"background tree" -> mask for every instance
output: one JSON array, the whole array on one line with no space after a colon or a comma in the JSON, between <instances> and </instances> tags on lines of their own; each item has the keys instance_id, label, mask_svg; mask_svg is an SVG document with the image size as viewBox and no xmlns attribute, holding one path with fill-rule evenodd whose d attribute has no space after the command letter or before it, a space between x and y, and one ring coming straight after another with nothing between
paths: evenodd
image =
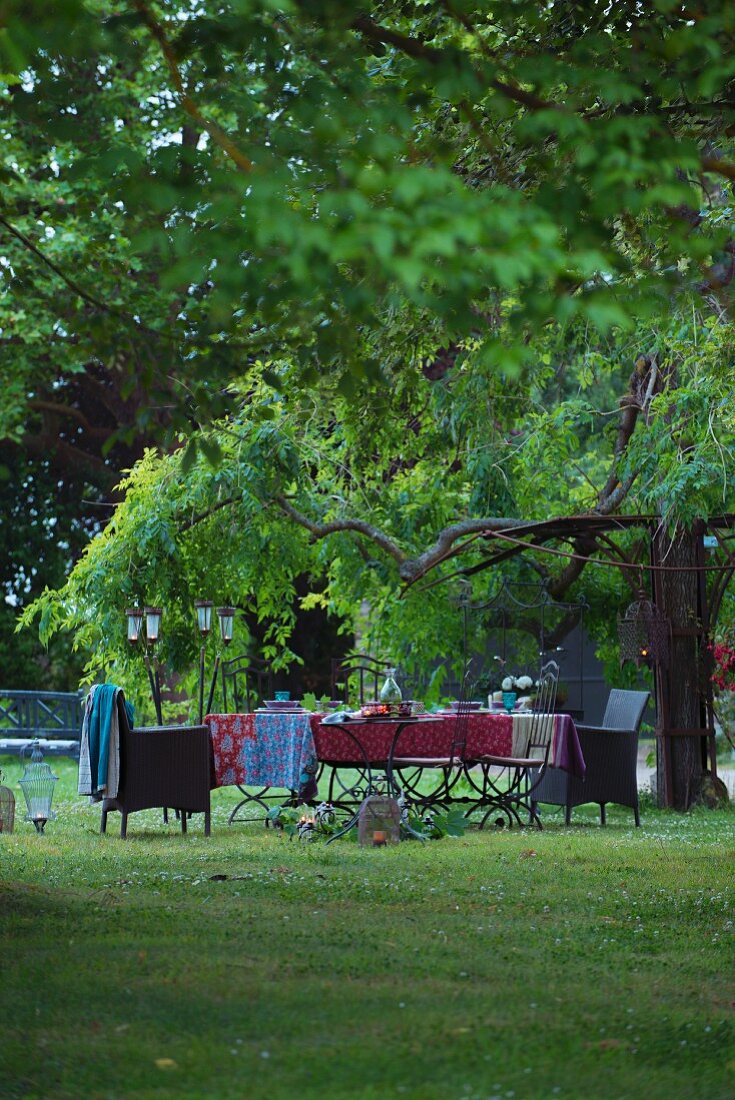
<instances>
[{"instance_id":1,"label":"background tree","mask_svg":"<svg viewBox=\"0 0 735 1100\"><path fill-rule=\"evenodd\" d=\"M317 544L294 542L293 559L337 539L371 577L375 605L390 606L397 576L405 583L438 566L461 537L541 511L651 507L678 528L709 509L729 468L726 359L733 260L730 206L733 24L728 5L532 3L377 3L359 12L343 1L302 5L116 2L71 0L60 8L6 6L4 50L8 188L2 218L6 312L1 319L8 378L4 431L18 440L40 385L47 403L69 376L110 371L124 399L140 383L150 396L126 413L172 446L187 445L182 472L193 471L199 451L216 460L233 425L242 425L261 511L292 521ZM588 391L612 345L611 376L625 409L604 409L616 435L604 477L591 431L598 421ZM301 424L282 425L278 401L295 417L311 416L293 395L309 390L320 403L308 439ZM500 456L536 457L526 489ZM580 393L557 406L541 407L552 380L557 392L576 385ZM271 588L286 591L288 570L279 560ZM159 476L149 459L128 488ZM402 434L400 445L378 421L380 409ZM557 588L574 581L576 564L553 579ZM335 447L349 431L349 466ZM267 521L252 511L247 521L256 532Z\"/></svg>"}]
</instances>

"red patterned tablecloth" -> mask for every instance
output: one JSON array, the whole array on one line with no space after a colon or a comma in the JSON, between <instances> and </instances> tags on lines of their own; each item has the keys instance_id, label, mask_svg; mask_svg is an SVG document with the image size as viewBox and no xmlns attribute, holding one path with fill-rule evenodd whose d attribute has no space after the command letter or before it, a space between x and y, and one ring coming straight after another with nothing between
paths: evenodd
<instances>
[{"instance_id":1,"label":"red patterned tablecloth","mask_svg":"<svg viewBox=\"0 0 735 1100\"><path fill-rule=\"evenodd\" d=\"M510 715L496 712L484 714L470 714L467 718L465 758L472 760L487 755L512 757L524 754L531 715L522 713ZM455 715L433 716L431 721L413 723L404 727L396 748L396 755L406 757L440 757L450 755L457 719ZM554 715L554 731L549 763L580 777L584 777L585 767L574 722L568 714ZM321 715L311 715L311 723L318 760L331 764L354 762L356 758L354 741L338 726L323 724ZM365 722L351 721L345 725L362 747L370 764L381 764L387 761L398 722Z\"/></svg>"},{"instance_id":2,"label":"red patterned tablecloth","mask_svg":"<svg viewBox=\"0 0 735 1100\"><path fill-rule=\"evenodd\" d=\"M311 768L314 747L318 761L328 764L387 763L398 722L347 722L348 733L338 725L323 725L323 714L301 714L257 715L208 715L206 719L212 740L217 786L236 783L246 785L260 784L296 788ZM524 754L530 715L497 713L470 714L467 719L465 758L472 760L487 755L511 757ZM433 757L450 755L457 716L447 715L405 725L396 748L398 756ZM583 778L585 767L574 722L569 715L555 715L555 726L549 763Z\"/></svg>"}]
</instances>

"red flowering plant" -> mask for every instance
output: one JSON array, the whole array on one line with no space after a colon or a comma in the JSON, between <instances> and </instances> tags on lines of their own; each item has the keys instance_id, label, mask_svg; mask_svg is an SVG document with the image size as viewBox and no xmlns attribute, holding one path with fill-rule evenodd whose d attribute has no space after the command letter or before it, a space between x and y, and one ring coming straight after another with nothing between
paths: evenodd
<instances>
[{"instance_id":1,"label":"red flowering plant","mask_svg":"<svg viewBox=\"0 0 735 1100\"><path fill-rule=\"evenodd\" d=\"M735 646L729 641L721 641L713 643L710 647L714 665L711 678L713 686L718 692L726 691L735 692Z\"/></svg>"},{"instance_id":2,"label":"red flowering plant","mask_svg":"<svg viewBox=\"0 0 735 1100\"><path fill-rule=\"evenodd\" d=\"M731 747L735 748L733 733L735 729L735 628L729 626L709 647L712 658L712 668L711 679L715 696L715 715L721 728Z\"/></svg>"}]
</instances>

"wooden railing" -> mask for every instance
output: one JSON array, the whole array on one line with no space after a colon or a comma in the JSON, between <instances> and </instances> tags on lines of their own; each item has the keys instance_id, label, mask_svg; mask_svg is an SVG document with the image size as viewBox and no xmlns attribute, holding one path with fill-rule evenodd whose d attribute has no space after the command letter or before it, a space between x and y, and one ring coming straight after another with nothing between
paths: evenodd
<instances>
[{"instance_id":1,"label":"wooden railing","mask_svg":"<svg viewBox=\"0 0 735 1100\"><path fill-rule=\"evenodd\" d=\"M41 739L43 752L49 752L77 756L81 730L83 693L7 690L0 690L0 752L15 752L34 739Z\"/></svg>"}]
</instances>

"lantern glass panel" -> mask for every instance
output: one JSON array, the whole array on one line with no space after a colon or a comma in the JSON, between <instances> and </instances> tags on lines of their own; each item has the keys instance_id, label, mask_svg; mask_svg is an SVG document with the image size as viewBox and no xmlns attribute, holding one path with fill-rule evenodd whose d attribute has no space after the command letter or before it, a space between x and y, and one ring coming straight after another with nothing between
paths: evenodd
<instances>
[{"instance_id":1,"label":"lantern glass panel","mask_svg":"<svg viewBox=\"0 0 735 1100\"><path fill-rule=\"evenodd\" d=\"M146 625L146 635L149 642L155 642L159 640L162 614L162 608L156 607L145 607Z\"/></svg>"},{"instance_id":2,"label":"lantern glass panel","mask_svg":"<svg viewBox=\"0 0 735 1100\"><path fill-rule=\"evenodd\" d=\"M197 615L198 629L202 635L208 635L211 629L211 625L213 605L212 601L204 600L199 600L194 603Z\"/></svg>"},{"instance_id":3,"label":"lantern glass panel","mask_svg":"<svg viewBox=\"0 0 735 1100\"><path fill-rule=\"evenodd\" d=\"M216 610L219 618L220 629L222 640L225 644L229 644L233 637L235 608L231 607L221 607Z\"/></svg>"},{"instance_id":4,"label":"lantern glass panel","mask_svg":"<svg viewBox=\"0 0 735 1100\"><path fill-rule=\"evenodd\" d=\"M136 644L139 640L142 628L143 616L144 614L142 609L136 607L127 609L125 613L127 617L127 640L132 644Z\"/></svg>"}]
</instances>

